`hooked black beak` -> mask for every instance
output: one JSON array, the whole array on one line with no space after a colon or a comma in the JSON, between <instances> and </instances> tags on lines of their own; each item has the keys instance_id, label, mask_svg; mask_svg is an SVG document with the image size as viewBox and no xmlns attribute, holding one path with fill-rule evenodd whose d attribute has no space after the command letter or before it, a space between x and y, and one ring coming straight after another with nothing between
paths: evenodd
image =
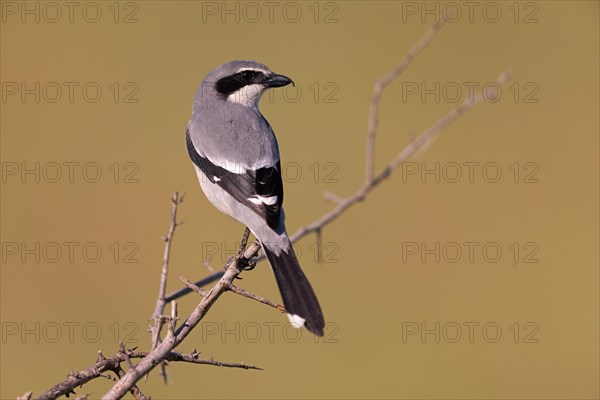
<instances>
[{"instance_id":1,"label":"hooked black beak","mask_svg":"<svg viewBox=\"0 0 600 400\"><path fill-rule=\"evenodd\" d=\"M277 74L272 74L274 75L269 76L264 82L265 85L270 88L277 87L281 87L285 86L289 84L294 84L293 80L286 76Z\"/></svg>"}]
</instances>

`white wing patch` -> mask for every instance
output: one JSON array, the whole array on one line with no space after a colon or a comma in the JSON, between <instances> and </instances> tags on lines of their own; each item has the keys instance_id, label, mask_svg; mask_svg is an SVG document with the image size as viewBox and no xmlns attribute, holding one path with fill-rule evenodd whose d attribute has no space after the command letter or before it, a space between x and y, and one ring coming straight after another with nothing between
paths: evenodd
<instances>
[{"instance_id":1,"label":"white wing patch","mask_svg":"<svg viewBox=\"0 0 600 400\"><path fill-rule=\"evenodd\" d=\"M218 182L222 180L216 176L213 176L213 180L214 182Z\"/></svg>"},{"instance_id":2,"label":"white wing patch","mask_svg":"<svg viewBox=\"0 0 600 400\"><path fill-rule=\"evenodd\" d=\"M226 170L229 172L237 174L242 174L246 173L246 168L243 168L241 164L239 163L232 162L225 160L226 161L221 161L217 163L212 162L214 163L213 164L217 165ZM215 181L220 178L215 177Z\"/></svg>"},{"instance_id":3,"label":"white wing patch","mask_svg":"<svg viewBox=\"0 0 600 400\"><path fill-rule=\"evenodd\" d=\"M278 202L278 197L276 196L269 196L267 197L263 196L258 195L248 198L248 200L255 204L259 205L264 204L270 206L274 205Z\"/></svg>"},{"instance_id":4,"label":"white wing patch","mask_svg":"<svg viewBox=\"0 0 600 400\"><path fill-rule=\"evenodd\" d=\"M299 329L303 327L305 323L306 320L303 318L295 314L287 314L288 317L292 326L295 328Z\"/></svg>"}]
</instances>

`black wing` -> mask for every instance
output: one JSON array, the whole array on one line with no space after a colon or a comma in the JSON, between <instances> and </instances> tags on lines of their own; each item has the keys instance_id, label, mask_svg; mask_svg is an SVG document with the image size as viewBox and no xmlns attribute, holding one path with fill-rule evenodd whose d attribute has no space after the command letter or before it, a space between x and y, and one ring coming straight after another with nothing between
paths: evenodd
<instances>
[{"instance_id":1,"label":"black wing","mask_svg":"<svg viewBox=\"0 0 600 400\"><path fill-rule=\"evenodd\" d=\"M281 210L283 199L283 187L279 160L274 167L266 167L255 170L246 170L242 173L234 173L213 163L207 158L200 155L196 150L193 144L188 130L186 134L186 142L189 155L194 163L206 176L211 182L218 185L238 201L246 206L265 219L269 227L276 231L279 230Z\"/></svg>"}]
</instances>

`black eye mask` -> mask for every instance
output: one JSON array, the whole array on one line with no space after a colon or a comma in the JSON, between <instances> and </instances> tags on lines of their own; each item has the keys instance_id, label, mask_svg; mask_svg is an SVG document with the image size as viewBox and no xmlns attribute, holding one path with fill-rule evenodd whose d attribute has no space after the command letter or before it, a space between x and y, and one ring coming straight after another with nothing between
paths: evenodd
<instances>
[{"instance_id":1,"label":"black eye mask","mask_svg":"<svg viewBox=\"0 0 600 400\"><path fill-rule=\"evenodd\" d=\"M252 84L258 84L263 82L265 78L264 74L262 72L249 70L245 70L238 73L222 78L218 80L215 86L217 91L222 94L227 95L236 91L240 89L245 86Z\"/></svg>"}]
</instances>

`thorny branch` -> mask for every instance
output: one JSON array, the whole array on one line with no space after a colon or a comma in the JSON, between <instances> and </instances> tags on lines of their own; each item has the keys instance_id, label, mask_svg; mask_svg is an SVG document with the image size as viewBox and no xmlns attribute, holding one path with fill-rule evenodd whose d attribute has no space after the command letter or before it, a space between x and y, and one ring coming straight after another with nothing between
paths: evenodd
<instances>
[{"instance_id":1,"label":"thorny branch","mask_svg":"<svg viewBox=\"0 0 600 400\"><path fill-rule=\"evenodd\" d=\"M228 262L224 269L194 283L180 276L186 287L168 295L165 294L172 240L177 225L177 207L184 199L176 192L172 199L171 222L165 241L165 247L162 265L159 292L152 318L154 324L151 328L152 347L150 352L139 352L134 349L125 349L124 344L114 357L107 359L100 352L95 364L79 372L71 372L64 381L40 395L37 399L54 399L60 396L74 393L74 389L97 377L108 377L107 372L112 372L120 378L102 399L119 399L129 391L137 399L148 399L136 386L136 382L160 364L164 367L166 360L244 369L261 369L255 366L241 363L226 363L201 358L195 348L189 355L173 351L198 324L221 295L228 290L271 306L281 311L285 311L281 305L237 287L232 283L243 270L253 266L259 259L260 244L256 240L246 248L249 232L246 228L238 254ZM405 161L428 143L446 127L483 100L482 94L466 100L412 140L380 173L375 174L375 145L380 101L385 89L407 69L415 58L432 40L445 23L441 20L428 29L423 36L408 52L396 67L375 83L370 109L367 132L365 170L365 180L355 193L346 198L325 192L324 197L337 204L331 211L295 232L290 239L294 243L310 233L315 233L319 242L324 227L339 217L353 205L364 200L372 190L388 177ZM184 322L177 327L177 307L174 300L193 291L201 296L200 302ZM495 82L503 86L512 76L512 71L501 73ZM172 304L170 317L163 316L166 303ZM165 337L161 340L160 335L163 325L168 322L168 327ZM210 290L201 288L218 280ZM133 365L132 359L142 359L137 365ZM127 372L122 368L121 363L127 363ZM28 392L22 397L29 399L32 392Z\"/></svg>"},{"instance_id":2,"label":"thorny branch","mask_svg":"<svg viewBox=\"0 0 600 400\"><path fill-rule=\"evenodd\" d=\"M221 279L203 296L200 302L191 314L177 330L170 328L162 342L133 368L128 370L126 374L102 397L104 400L121 398L128 390L135 383L169 355L175 347L179 345L202 319L206 314L210 308L227 289L232 284L234 279L242 272L243 264L243 258L248 259L259 251L260 245L255 241L246 249L241 248L240 254L232 260ZM176 314L171 318L176 320ZM174 322L171 326L174 328ZM241 242L245 245L244 241Z\"/></svg>"},{"instance_id":3,"label":"thorny branch","mask_svg":"<svg viewBox=\"0 0 600 400\"><path fill-rule=\"evenodd\" d=\"M86 369L76 372L70 372L65 380L40 395L35 399L42 400L46 400L55 399L63 395L73 394L75 388L84 384L109 372L113 372L121 378L127 374L122 370L121 363L126 362L127 358L132 359L144 359L151 353L137 351L134 349L127 349L126 352L120 352L110 358L105 358L101 352L98 353L98 357L95 363ZM175 362L184 362L234 368L251 369L261 369L256 366L242 363L229 363L216 361L212 359L201 359L198 352L194 349L191 353L187 354L172 351L165 354L164 361ZM138 396L134 395L136 399L148 399L140 391ZM132 390L136 390L134 384Z\"/></svg>"}]
</instances>

